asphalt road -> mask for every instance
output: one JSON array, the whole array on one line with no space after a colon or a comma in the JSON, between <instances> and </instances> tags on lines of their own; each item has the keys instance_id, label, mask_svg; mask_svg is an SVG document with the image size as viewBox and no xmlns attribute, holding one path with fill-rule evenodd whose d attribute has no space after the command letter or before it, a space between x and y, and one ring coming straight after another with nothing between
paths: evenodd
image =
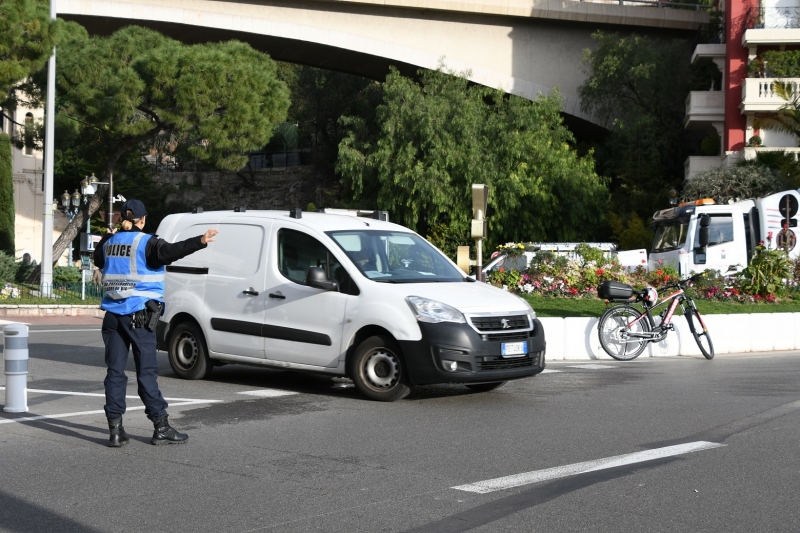
<instances>
[{"instance_id":1,"label":"asphalt road","mask_svg":"<svg viewBox=\"0 0 800 533\"><path fill-rule=\"evenodd\" d=\"M108 449L102 392L104 372L102 344L97 326L49 326L31 326L28 414L0 413L0 531L7 532L369 532L428 533L469 532L702 532L798 531L800 516L800 352L717 356L713 361L690 357L595 363L575 362L549 363L546 374L509 384L491 393L473 393L461 385L420 387L404 400L390 404L363 401L347 381L234 365L216 368L208 381L190 382L174 379L163 353L160 385L169 402L172 425L191 434L187 445L150 446L151 427L137 398L131 398L124 422L132 441L121 449ZM135 380L130 380L129 395L135 397Z\"/></svg>"}]
</instances>

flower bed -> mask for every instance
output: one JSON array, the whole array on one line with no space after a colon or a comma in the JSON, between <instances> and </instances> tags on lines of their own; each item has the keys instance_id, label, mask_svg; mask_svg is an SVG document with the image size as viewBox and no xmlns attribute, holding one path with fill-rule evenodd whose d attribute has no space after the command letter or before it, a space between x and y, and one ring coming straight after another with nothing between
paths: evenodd
<instances>
[{"instance_id":1,"label":"flower bed","mask_svg":"<svg viewBox=\"0 0 800 533\"><path fill-rule=\"evenodd\" d=\"M669 265L663 264L653 271L648 271L644 259L641 265L628 271L616 261L597 249L582 245L576 249L573 260L550 252L537 252L525 270L500 268L490 273L488 283L512 292L545 296L597 298L597 286L604 281L616 281L632 285L636 290L649 286L658 288L679 278L677 270ZM791 261L783 250L776 250L760 243L749 266L740 273L727 277L709 269L702 278L693 284L694 297L703 299L743 303L752 302L774 303L780 300L800 296L797 277L800 273L800 263ZM500 252L507 253L510 249L519 254L526 249L524 244L508 243L497 248Z\"/></svg>"}]
</instances>

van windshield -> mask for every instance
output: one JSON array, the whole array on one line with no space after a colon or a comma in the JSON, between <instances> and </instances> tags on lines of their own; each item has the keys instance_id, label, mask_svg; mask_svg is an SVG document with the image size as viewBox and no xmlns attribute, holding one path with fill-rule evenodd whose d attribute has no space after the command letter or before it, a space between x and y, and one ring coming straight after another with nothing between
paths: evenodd
<instances>
[{"instance_id":1,"label":"van windshield","mask_svg":"<svg viewBox=\"0 0 800 533\"><path fill-rule=\"evenodd\" d=\"M363 275L373 281L393 283L450 282L464 282L464 276L461 271L443 257L440 252L425 240L413 233L373 230L347 230L326 232L348 256Z\"/></svg>"}]
</instances>

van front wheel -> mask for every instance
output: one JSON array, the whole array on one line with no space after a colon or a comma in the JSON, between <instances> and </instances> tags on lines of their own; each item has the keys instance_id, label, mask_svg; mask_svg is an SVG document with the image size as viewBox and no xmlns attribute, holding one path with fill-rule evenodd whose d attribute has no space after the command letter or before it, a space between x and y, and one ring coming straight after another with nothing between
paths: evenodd
<instances>
[{"instance_id":1,"label":"van front wheel","mask_svg":"<svg viewBox=\"0 0 800 533\"><path fill-rule=\"evenodd\" d=\"M193 380L202 379L208 376L213 369L213 364L209 358L203 334L197 325L190 322L184 322L176 326L169 337L168 350L168 359L172 369L179 378Z\"/></svg>"},{"instance_id":2,"label":"van front wheel","mask_svg":"<svg viewBox=\"0 0 800 533\"><path fill-rule=\"evenodd\" d=\"M361 394L372 400L391 402L404 398L410 392L410 388L407 384L406 374L398 345L388 336L377 335L367 338L356 347L350 363L350 373L355 386Z\"/></svg>"}]
</instances>

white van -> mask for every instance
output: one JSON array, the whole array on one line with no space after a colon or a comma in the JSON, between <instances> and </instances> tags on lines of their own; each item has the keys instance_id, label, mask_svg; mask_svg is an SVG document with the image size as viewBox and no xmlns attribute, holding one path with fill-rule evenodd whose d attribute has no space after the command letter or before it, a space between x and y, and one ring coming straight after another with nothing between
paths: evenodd
<instances>
[{"instance_id":1,"label":"white van","mask_svg":"<svg viewBox=\"0 0 800 533\"><path fill-rule=\"evenodd\" d=\"M405 397L412 385L459 382L475 390L489 391L509 380L538 374L545 368L545 335L530 304L517 296L471 279L440 251L409 229L386 221L339 213L256 211L235 210L170 215L163 220L156 233L171 243L215 229L220 233L208 247L166 267L165 310L157 329L159 348L168 352L172 369L180 378L201 380L219 363L240 363L350 377L360 392L373 400L392 401Z\"/></svg>"}]
</instances>

